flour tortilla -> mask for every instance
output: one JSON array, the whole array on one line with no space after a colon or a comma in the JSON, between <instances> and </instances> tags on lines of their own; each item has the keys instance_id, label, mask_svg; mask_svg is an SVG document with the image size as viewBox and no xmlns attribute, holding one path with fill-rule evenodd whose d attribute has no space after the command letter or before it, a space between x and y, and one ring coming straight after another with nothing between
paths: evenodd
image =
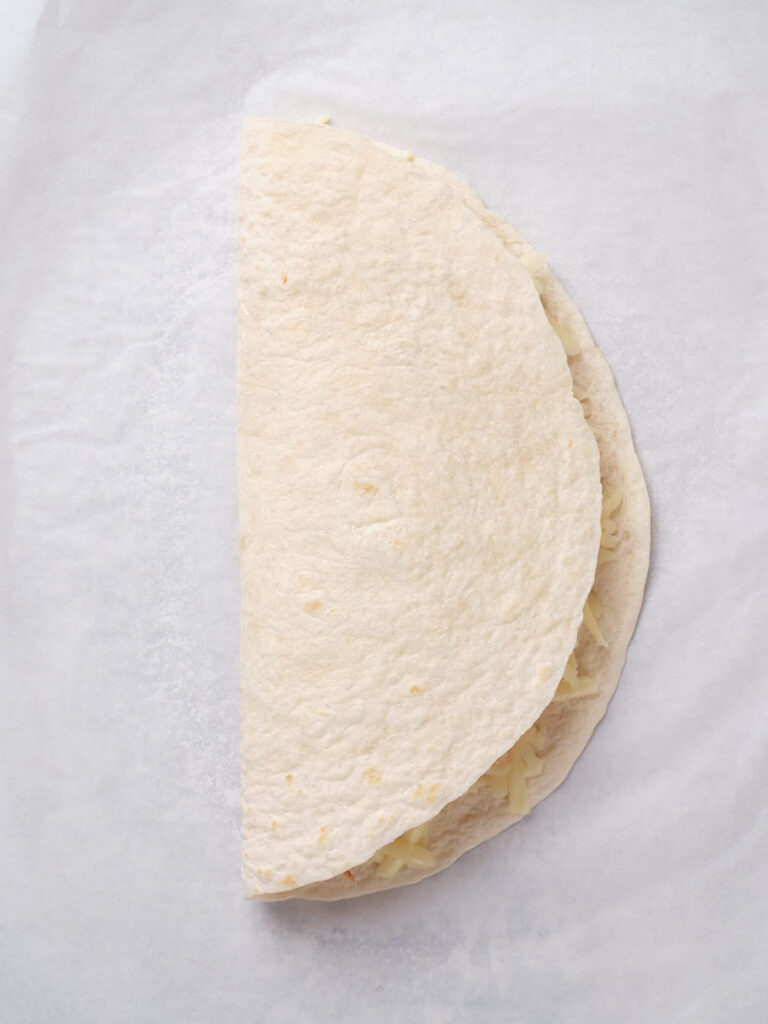
<instances>
[{"instance_id":1,"label":"flour tortilla","mask_svg":"<svg viewBox=\"0 0 768 1024\"><path fill-rule=\"evenodd\" d=\"M526 245L447 172L382 150L348 132L252 120L244 128L241 169L241 298L239 377L242 566L244 879L247 895L337 898L419 879L412 870L390 879L336 877L406 830L436 816L431 843L440 867L507 823L496 806L461 806L469 787L546 709L575 642L581 607L594 579L600 496L595 443L572 396L565 358L515 249ZM601 447L602 471L632 485L631 440L608 372L566 296L547 272L538 283L550 311L579 334L588 389L600 407L592 421L607 431ZM559 741L536 790L559 783L575 744L586 742L607 689L552 718L550 735L566 730L568 751ZM599 674L616 678L634 618L612 597L632 591L633 574L622 554L623 585L615 572L605 578L620 631ZM642 549L639 500L629 486L620 523Z\"/></svg>"}]
</instances>

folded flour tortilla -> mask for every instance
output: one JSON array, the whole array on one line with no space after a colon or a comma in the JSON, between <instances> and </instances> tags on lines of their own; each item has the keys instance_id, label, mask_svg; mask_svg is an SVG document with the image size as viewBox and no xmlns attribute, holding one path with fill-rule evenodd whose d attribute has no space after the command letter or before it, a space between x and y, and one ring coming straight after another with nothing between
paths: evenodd
<instances>
[{"instance_id":1,"label":"folded flour tortilla","mask_svg":"<svg viewBox=\"0 0 768 1024\"><path fill-rule=\"evenodd\" d=\"M538 254L456 177L425 161L329 127L249 119L241 139L238 394L238 468L240 489L243 878L247 897L337 899L417 881L513 823L562 781L606 709L637 617L648 564L649 516L645 486L616 387L577 310Z\"/></svg>"}]
</instances>

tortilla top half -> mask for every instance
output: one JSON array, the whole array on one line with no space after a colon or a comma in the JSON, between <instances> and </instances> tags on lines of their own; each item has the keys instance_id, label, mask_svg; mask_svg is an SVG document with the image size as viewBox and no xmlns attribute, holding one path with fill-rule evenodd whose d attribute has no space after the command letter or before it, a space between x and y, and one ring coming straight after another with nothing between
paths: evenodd
<instances>
[{"instance_id":1,"label":"tortilla top half","mask_svg":"<svg viewBox=\"0 0 768 1024\"><path fill-rule=\"evenodd\" d=\"M531 275L466 201L466 186L438 167L331 127L251 119L243 127L240 163L240 302L238 368L238 468L240 489L242 781L245 892L256 897L339 875L461 795L529 728L550 701L572 649L594 576L600 535L601 493L597 446L572 389L564 348L546 318Z\"/></svg>"}]
</instances>

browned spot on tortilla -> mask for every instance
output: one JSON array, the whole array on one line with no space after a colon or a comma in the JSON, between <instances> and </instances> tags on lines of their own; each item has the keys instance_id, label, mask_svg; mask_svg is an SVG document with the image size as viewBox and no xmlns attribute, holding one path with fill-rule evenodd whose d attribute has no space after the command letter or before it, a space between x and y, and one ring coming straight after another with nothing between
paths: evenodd
<instances>
[{"instance_id":1,"label":"browned spot on tortilla","mask_svg":"<svg viewBox=\"0 0 768 1024\"><path fill-rule=\"evenodd\" d=\"M354 488L365 494L373 494L378 493L378 488L372 483L355 480L354 483Z\"/></svg>"}]
</instances>

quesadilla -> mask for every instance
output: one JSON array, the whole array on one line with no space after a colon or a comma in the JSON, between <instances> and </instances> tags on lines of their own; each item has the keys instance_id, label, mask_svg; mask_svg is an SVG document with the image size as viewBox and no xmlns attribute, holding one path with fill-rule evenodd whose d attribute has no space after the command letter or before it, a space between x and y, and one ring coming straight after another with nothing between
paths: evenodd
<instances>
[{"instance_id":1,"label":"quesadilla","mask_svg":"<svg viewBox=\"0 0 768 1024\"><path fill-rule=\"evenodd\" d=\"M580 314L538 252L455 176L428 161L336 128L254 118L246 120L241 139L239 209L238 435L241 589L241 747L244 893L249 897L339 899L418 881L517 821L563 780L604 712L620 673L641 602L649 554L649 501L620 397Z\"/></svg>"}]
</instances>

